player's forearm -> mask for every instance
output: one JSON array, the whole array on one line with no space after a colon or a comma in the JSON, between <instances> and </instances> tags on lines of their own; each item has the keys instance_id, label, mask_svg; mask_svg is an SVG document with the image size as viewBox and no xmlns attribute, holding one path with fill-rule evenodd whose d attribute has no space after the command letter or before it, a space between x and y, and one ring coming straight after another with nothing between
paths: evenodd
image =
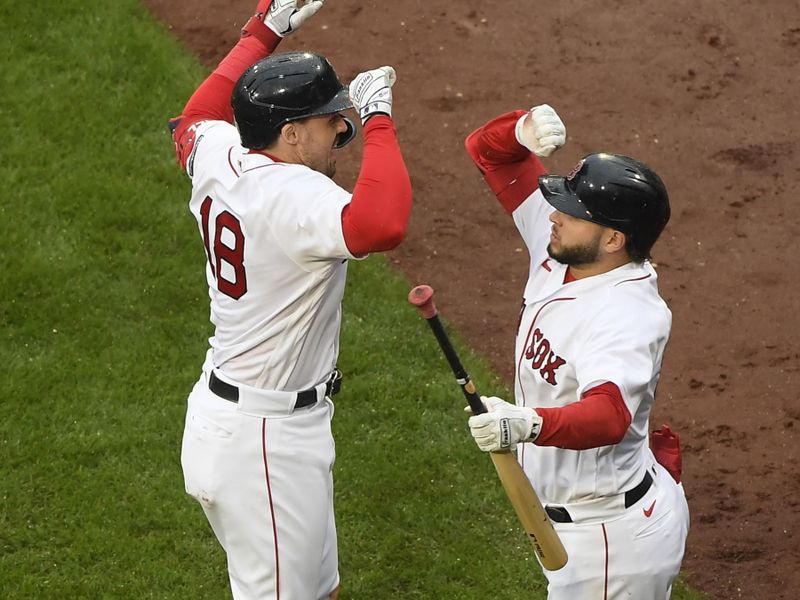
<instances>
[{"instance_id":1,"label":"player's forearm","mask_svg":"<svg viewBox=\"0 0 800 600\"><path fill-rule=\"evenodd\" d=\"M195 121L202 119L224 120L233 123L233 116L230 100L235 83L246 69L259 60L269 55L274 51L281 39L261 22L259 35L247 35L239 40L234 47L211 74L198 88L187 103L182 114L183 119Z\"/></svg>"},{"instance_id":2,"label":"player's forearm","mask_svg":"<svg viewBox=\"0 0 800 600\"><path fill-rule=\"evenodd\" d=\"M631 422L631 416L618 387L610 382L587 391L582 400L557 408L535 408L536 412L542 419L541 429L534 443L543 446L554 446L576 450L581 450L617 444L622 440Z\"/></svg>"},{"instance_id":3,"label":"player's forearm","mask_svg":"<svg viewBox=\"0 0 800 600\"><path fill-rule=\"evenodd\" d=\"M200 121L209 120L220 120L232 123L234 119L230 98L236 82L244 71L260 59L270 55L277 46L281 39L258 18L254 17L247 23L239 41L218 66L203 82L189 99L180 116L170 120L169 125L175 145L176 158L183 169L195 142L193 126Z\"/></svg>"},{"instance_id":4,"label":"player's forearm","mask_svg":"<svg viewBox=\"0 0 800 600\"><path fill-rule=\"evenodd\" d=\"M393 249L402 241L405 235L412 204L412 194L409 176L398 143L392 120L387 116L378 115L369 119L364 127L364 149L361 170L350 202L342 211L342 222L345 241L349 250L356 255Z\"/></svg>"},{"instance_id":5,"label":"player's forearm","mask_svg":"<svg viewBox=\"0 0 800 600\"><path fill-rule=\"evenodd\" d=\"M537 157L517 141L515 133L516 122L527 112L520 110L504 114L490 121L470 134L465 141L466 151L483 175L485 180L509 215L528 197L537 189L539 176L547 172Z\"/></svg>"},{"instance_id":6,"label":"player's forearm","mask_svg":"<svg viewBox=\"0 0 800 600\"><path fill-rule=\"evenodd\" d=\"M481 127L475 130L467 137L465 144L467 151L480 170L484 171L504 166L510 163L523 161L531 152L518 142L515 135L516 124L520 117L526 114L522 109L503 114L489 121Z\"/></svg>"}]
</instances>

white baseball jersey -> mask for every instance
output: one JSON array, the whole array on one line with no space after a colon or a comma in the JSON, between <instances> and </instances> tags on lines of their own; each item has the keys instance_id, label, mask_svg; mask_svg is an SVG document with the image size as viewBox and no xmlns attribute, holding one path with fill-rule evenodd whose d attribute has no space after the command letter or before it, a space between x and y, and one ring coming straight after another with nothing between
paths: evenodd
<instances>
[{"instance_id":1,"label":"white baseball jersey","mask_svg":"<svg viewBox=\"0 0 800 600\"><path fill-rule=\"evenodd\" d=\"M222 121L205 121L194 125L194 145L185 166L193 186L190 209L196 217L208 260L206 270L214 332L202 374L189 397L181 457L186 491L198 500L227 555L231 589L236 600L271 598L301 599L326 597L339 583L332 477L335 449L331 429L333 406L329 399L295 411L288 399L276 399L275 393L310 389L329 378L337 358L341 307L349 253L342 233L341 212L352 196L323 175L302 165L281 163L242 147L236 127ZM234 383L238 390L238 402L223 399L210 390L208 380L212 370Z\"/></svg>"},{"instance_id":2,"label":"white baseball jersey","mask_svg":"<svg viewBox=\"0 0 800 600\"><path fill-rule=\"evenodd\" d=\"M357 258L348 251L342 232L341 212L352 196L324 175L302 165L277 162L242 147L236 127L224 121L204 121L195 125L195 144L185 168L194 185L189 208L197 220L208 258L206 269L214 334L210 339L212 364L234 381L263 389L293 391L307 389L329 378L338 354L341 300L343 296L348 259Z\"/></svg>"},{"instance_id":3,"label":"white baseball jersey","mask_svg":"<svg viewBox=\"0 0 800 600\"><path fill-rule=\"evenodd\" d=\"M671 312L658 294L656 273L650 264L629 263L609 272L564 284L566 266L550 258L546 251L551 224L548 219L553 210L538 189L513 212L514 221L528 248L531 261L517 337L515 391L518 405L555 408L577 401L586 390L606 382L616 383L632 417L631 425L620 444L579 451L528 444L520 444L519 459L545 504L563 505L617 494L638 484L653 460L648 447L648 421L671 324Z\"/></svg>"}]
</instances>

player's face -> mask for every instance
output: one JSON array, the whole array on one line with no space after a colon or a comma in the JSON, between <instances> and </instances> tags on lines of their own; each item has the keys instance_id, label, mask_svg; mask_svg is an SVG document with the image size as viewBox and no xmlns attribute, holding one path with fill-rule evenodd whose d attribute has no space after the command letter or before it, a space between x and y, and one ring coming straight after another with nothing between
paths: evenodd
<instances>
[{"instance_id":1,"label":"player's face","mask_svg":"<svg viewBox=\"0 0 800 600\"><path fill-rule=\"evenodd\" d=\"M298 142L297 151L303 163L310 168L332 178L336 170L333 155L334 145L339 134L347 131L347 126L341 114L334 114L311 117L298 122Z\"/></svg>"},{"instance_id":2,"label":"player's face","mask_svg":"<svg viewBox=\"0 0 800 600\"><path fill-rule=\"evenodd\" d=\"M552 224L550 242L547 248L548 254L556 261L571 266L581 266L596 263L600 257L602 236L605 228L594 223L568 215L556 210L550 217Z\"/></svg>"}]
</instances>

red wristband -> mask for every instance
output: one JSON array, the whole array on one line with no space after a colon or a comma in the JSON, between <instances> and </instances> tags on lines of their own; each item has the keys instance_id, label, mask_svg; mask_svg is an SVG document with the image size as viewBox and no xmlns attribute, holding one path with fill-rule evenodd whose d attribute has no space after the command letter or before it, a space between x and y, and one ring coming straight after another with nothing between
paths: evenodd
<instances>
[{"instance_id":1,"label":"red wristband","mask_svg":"<svg viewBox=\"0 0 800 600\"><path fill-rule=\"evenodd\" d=\"M241 33L241 37L253 36L260 41L272 52L280 42L282 38L266 25L263 20L263 15L259 13L251 17L242 29Z\"/></svg>"}]
</instances>

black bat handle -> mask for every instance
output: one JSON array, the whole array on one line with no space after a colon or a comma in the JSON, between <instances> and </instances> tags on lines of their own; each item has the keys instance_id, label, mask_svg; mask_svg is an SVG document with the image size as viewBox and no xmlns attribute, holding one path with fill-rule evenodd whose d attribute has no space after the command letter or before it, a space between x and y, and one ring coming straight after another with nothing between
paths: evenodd
<instances>
[{"instance_id":1,"label":"black bat handle","mask_svg":"<svg viewBox=\"0 0 800 600\"><path fill-rule=\"evenodd\" d=\"M473 414L481 414L488 411L482 402L476 389L468 374L461 363L459 358L437 314L426 319L434 334L468 402Z\"/></svg>"}]
</instances>

